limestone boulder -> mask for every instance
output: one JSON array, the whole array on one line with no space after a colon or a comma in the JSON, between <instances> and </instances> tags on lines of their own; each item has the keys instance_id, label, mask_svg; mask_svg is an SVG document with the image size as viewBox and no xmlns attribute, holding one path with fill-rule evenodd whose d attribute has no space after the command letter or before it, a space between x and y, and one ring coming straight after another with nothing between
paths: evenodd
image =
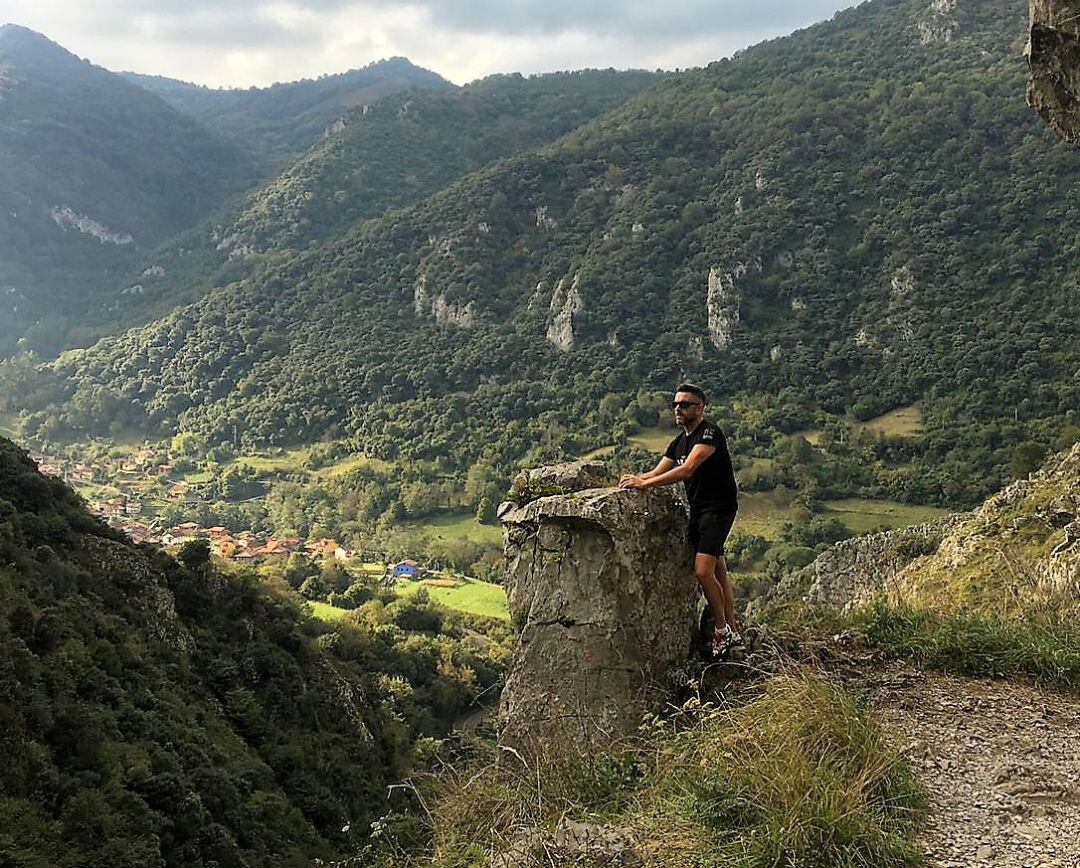
<instances>
[{"instance_id":1,"label":"limestone boulder","mask_svg":"<svg viewBox=\"0 0 1080 868\"><path fill-rule=\"evenodd\" d=\"M687 511L671 488L642 492L603 488L554 494L519 505L507 503L502 510L509 612L520 635L501 700L502 743L520 749L547 749L567 738L575 744L598 743L636 729L644 712L666 695L669 673L688 658L695 634L698 592L691 568L692 554L686 541ZM540 476L566 479L574 471L565 469Z\"/></svg>"}]
</instances>

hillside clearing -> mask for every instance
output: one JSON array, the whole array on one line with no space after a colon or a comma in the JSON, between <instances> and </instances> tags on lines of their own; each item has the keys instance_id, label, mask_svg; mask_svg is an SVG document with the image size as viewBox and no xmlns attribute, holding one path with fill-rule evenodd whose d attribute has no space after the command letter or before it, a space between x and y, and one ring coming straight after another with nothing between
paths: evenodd
<instances>
[{"instance_id":1,"label":"hillside clearing","mask_svg":"<svg viewBox=\"0 0 1080 868\"><path fill-rule=\"evenodd\" d=\"M840 519L852 534L862 534L884 527L891 529L905 527L926 522L946 514L950 511L935 507L905 504L894 501L849 498L825 502L821 517ZM773 541L779 538L785 524L805 521L807 517L805 510L793 502L797 492L781 488L765 492L748 492L740 494L740 507L734 530L739 534L754 534Z\"/></svg>"},{"instance_id":2,"label":"hillside clearing","mask_svg":"<svg viewBox=\"0 0 1080 868\"><path fill-rule=\"evenodd\" d=\"M866 431L889 437L909 438L921 436L925 431L921 409L916 405L899 408L864 422L856 422L852 424L852 428L859 433Z\"/></svg>"},{"instance_id":3,"label":"hillside clearing","mask_svg":"<svg viewBox=\"0 0 1080 868\"><path fill-rule=\"evenodd\" d=\"M450 541L463 539L479 543L502 544L502 529L498 526L481 524L470 511L447 511L430 516L418 521L403 523L402 530L415 533L427 533L433 540Z\"/></svg>"}]
</instances>

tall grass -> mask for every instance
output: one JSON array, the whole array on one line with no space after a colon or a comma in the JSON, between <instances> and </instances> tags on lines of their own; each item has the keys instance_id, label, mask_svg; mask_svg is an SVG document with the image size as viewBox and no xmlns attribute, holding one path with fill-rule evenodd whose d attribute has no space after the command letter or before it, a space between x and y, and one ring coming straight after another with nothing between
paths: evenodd
<instances>
[{"instance_id":1,"label":"tall grass","mask_svg":"<svg viewBox=\"0 0 1080 868\"><path fill-rule=\"evenodd\" d=\"M1080 622L1055 615L1044 617L1030 611L1024 618L1009 618L968 610L934 610L878 599L863 607L842 613L834 609L797 602L788 602L770 607L761 618L771 628L825 636L853 629L870 646L896 659L907 659L923 667L953 674L1000 678L1027 676L1046 686L1073 691L1080 690Z\"/></svg>"},{"instance_id":2,"label":"tall grass","mask_svg":"<svg viewBox=\"0 0 1080 868\"><path fill-rule=\"evenodd\" d=\"M1042 683L1071 690L1080 690L1080 625L1053 619L1006 620L995 617L963 612L941 614L878 602L849 616L851 625L863 632L870 643L891 656L907 658L923 666L949 672L988 677L1030 676Z\"/></svg>"},{"instance_id":3,"label":"tall grass","mask_svg":"<svg viewBox=\"0 0 1080 868\"><path fill-rule=\"evenodd\" d=\"M888 868L918 864L917 853L908 841L919 821L924 800L913 774L867 711L840 688L799 669L770 678L758 696L743 704L720 708L692 701L678 711L647 723L639 735L596 752L566 744L534 759L507 752L496 763L484 756L468 769L431 777L419 785L430 813L430 853L409 863L451 868L478 868L534 830L553 831L563 819L614 825L631 835L647 866L770 868L785 866L812 868Z\"/></svg>"}]
</instances>

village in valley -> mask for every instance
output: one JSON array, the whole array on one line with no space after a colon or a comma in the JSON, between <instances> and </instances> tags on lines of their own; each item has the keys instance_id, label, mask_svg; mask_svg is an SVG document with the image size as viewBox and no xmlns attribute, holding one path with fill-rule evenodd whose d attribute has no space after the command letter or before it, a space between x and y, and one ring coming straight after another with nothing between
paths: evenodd
<instances>
[{"instance_id":1,"label":"village in valley","mask_svg":"<svg viewBox=\"0 0 1080 868\"><path fill-rule=\"evenodd\" d=\"M39 453L30 455L43 474L62 479L82 494L92 512L136 542L165 546L177 546L196 539L208 540L212 553L222 558L242 563L262 563L287 558L296 553L326 562L348 563L358 554L332 538L302 539L296 537L260 536L250 531L234 532L223 526L204 527L192 520L166 526L157 515L161 504L194 504L201 498L198 486L177 478L177 470L166 449L143 447L126 456L97 459L78 457L70 451L51 455ZM386 566L386 579L419 578L426 572L415 560L406 559Z\"/></svg>"}]
</instances>

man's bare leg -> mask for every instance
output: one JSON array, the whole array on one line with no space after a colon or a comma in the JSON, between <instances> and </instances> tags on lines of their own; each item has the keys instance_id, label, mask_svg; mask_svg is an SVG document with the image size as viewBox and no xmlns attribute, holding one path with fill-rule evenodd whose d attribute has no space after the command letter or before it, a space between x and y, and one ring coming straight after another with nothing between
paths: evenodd
<instances>
[{"instance_id":1,"label":"man's bare leg","mask_svg":"<svg viewBox=\"0 0 1080 868\"><path fill-rule=\"evenodd\" d=\"M721 556L715 559L715 580L722 593L722 602L725 622L734 633L740 633L735 614L733 588L727 571L725 558Z\"/></svg>"},{"instance_id":2,"label":"man's bare leg","mask_svg":"<svg viewBox=\"0 0 1080 868\"><path fill-rule=\"evenodd\" d=\"M722 587L718 580L720 566L717 558L706 554L697 553L695 557L694 568L696 579L701 587L714 619L714 623L719 630L727 621L725 611L726 601ZM724 574L726 578L726 568Z\"/></svg>"}]
</instances>

